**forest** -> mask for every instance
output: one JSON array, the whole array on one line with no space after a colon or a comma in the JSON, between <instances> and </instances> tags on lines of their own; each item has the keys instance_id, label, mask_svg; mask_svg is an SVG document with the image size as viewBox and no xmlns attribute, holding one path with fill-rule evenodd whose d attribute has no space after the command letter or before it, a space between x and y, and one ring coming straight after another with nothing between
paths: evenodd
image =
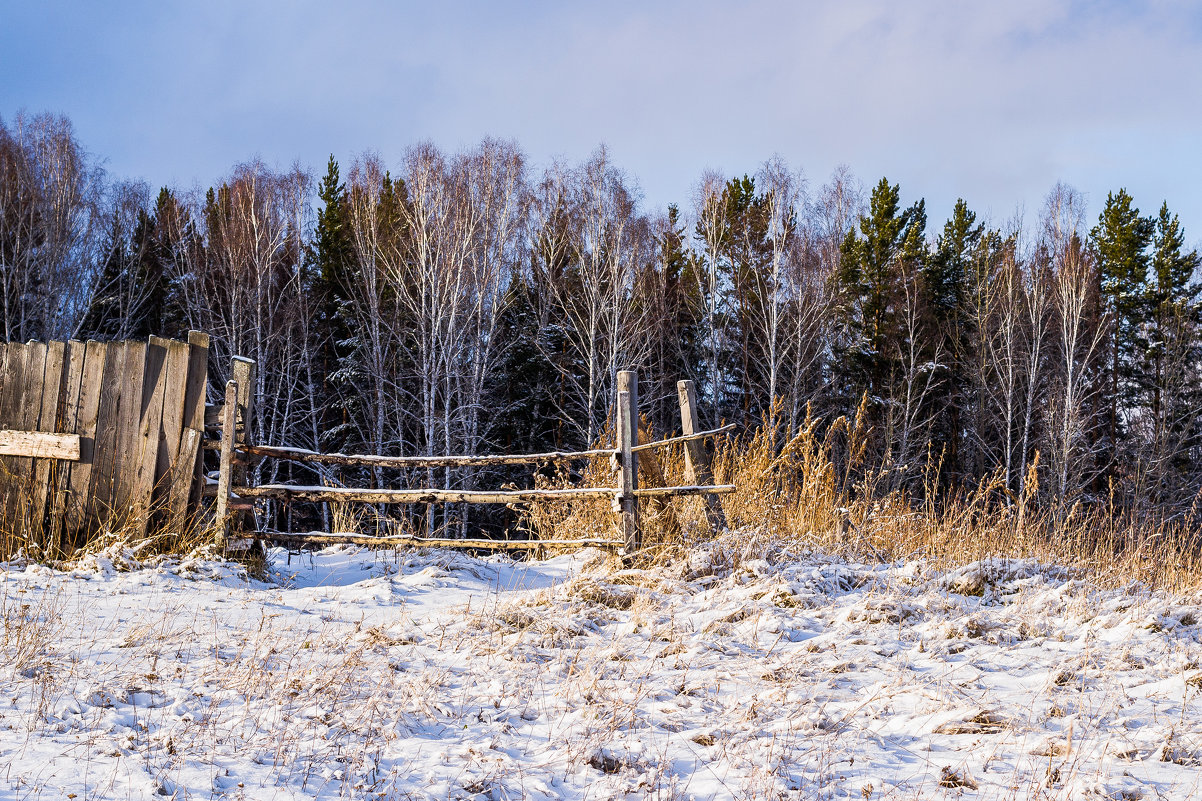
<instances>
[{"instance_id":1,"label":"forest","mask_svg":"<svg viewBox=\"0 0 1202 801\"><path fill-rule=\"evenodd\" d=\"M1031 216L985 221L962 199L946 222L929 221L924 202L885 177L865 185L845 166L818 183L778 156L736 175L701 172L690 196L664 209L643 208L636 180L614 164L604 145L583 161L533 168L517 143L489 138L459 153L419 142L391 166L370 153L340 164L332 155L320 176L299 165L281 171L256 160L237 165L211 189L160 188L108 176L62 115L22 114L0 121L0 321L5 340L124 339L202 330L212 335L211 379L224 383L234 353L257 361L255 441L331 451L408 455L532 452L583 447L606 437L617 370L638 369L642 410L656 433L677 428L676 380L696 382L704 424L733 421L747 434L767 425L837 434L852 422L865 436L832 455L874 475L873 492L957 496L991 481L1002 498L1028 497L1045 509L1108 505L1162 521L1189 514L1202 488L1202 296L1197 257L1169 203L1111 190L1098 219L1087 219L1083 194L1057 182ZM471 487L481 475L451 468L423 478L450 487ZM398 480L377 472L364 478L377 485Z\"/></svg>"}]
</instances>

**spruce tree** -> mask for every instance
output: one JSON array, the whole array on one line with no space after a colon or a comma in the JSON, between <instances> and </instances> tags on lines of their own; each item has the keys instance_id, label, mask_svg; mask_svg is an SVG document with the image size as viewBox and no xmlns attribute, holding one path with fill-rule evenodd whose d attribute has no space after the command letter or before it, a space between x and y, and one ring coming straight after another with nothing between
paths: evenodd
<instances>
[{"instance_id":1,"label":"spruce tree","mask_svg":"<svg viewBox=\"0 0 1202 801\"><path fill-rule=\"evenodd\" d=\"M1147 385L1146 402L1152 425L1152 451L1149 471L1155 482L1152 490L1162 502L1193 491L1182 485L1189 472L1189 453L1199 445L1202 428L1197 419L1197 410L1202 407L1202 387L1196 366L1202 356L1202 285L1194 279L1200 263L1198 252L1184 250L1184 234L1176 215L1171 215L1165 202L1156 219L1147 296L1150 313L1147 331L1143 374Z\"/></svg>"},{"instance_id":2,"label":"spruce tree","mask_svg":"<svg viewBox=\"0 0 1202 801\"><path fill-rule=\"evenodd\" d=\"M969 383L967 363L971 339L965 307L968 278L990 239L984 236L984 225L976 222L976 216L960 198L936 243L934 252L923 268L923 292L928 324L925 346L931 359L938 358L947 390L936 401L946 414L936 414L932 437L933 448L945 456L945 473L959 470L962 411Z\"/></svg>"},{"instance_id":3,"label":"spruce tree","mask_svg":"<svg viewBox=\"0 0 1202 801\"><path fill-rule=\"evenodd\" d=\"M331 155L317 194L321 203L305 264L303 280L311 287L314 295L314 321L316 380L322 383L322 394L332 400L323 407L323 419L320 428L331 447L341 445L349 428L351 409L339 389L339 374L354 373L349 363L353 356L353 334L347 316L348 289L355 265L345 184L340 182L338 161Z\"/></svg>"}]
</instances>

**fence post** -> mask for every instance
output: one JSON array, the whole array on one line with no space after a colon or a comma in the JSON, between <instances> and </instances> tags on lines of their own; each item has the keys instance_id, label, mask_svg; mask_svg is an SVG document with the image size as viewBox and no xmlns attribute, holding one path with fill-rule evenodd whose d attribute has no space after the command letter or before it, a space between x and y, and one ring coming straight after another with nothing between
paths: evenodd
<instances>
[{"instance_id":1,"label":"fence post","mask_svg":"<svg viewBox=\"0 0 1202 801\"><path fill-rule=\"evenodd\" d=\"M226 383L225 402L222 415L222 426L220 448L219 477L216 502L215 521L216 528L215 543L220 549L224 549L228 538L230 517L229 511L233 462L234 442L236 435L236 418L238 391L238 383L232 379Z\"/></svg>"},{"instance_id":2,"label":"fence post","mask_svg":"<svg viewBox=\"0 0 1202 801\"><path fill-rule=\"evenodd\" d=\"M233 356L231 374L237 385L237 415L235 427L237 433L236 444L241 445L254 444L253 425L255 410L256 364L254 360L239 356ZM246 461L237 461L233 466L232 478L235 486L249 486L249 471ZM237 529L244 530L257 528L252 519L253 512L239 511L231 519ZM241 426L237 427L239 421Z\"/></svg>"},{"instance_id":3,"label":"fence post","mask_svg":"<svg viewBox=\"0 0 1202 801\"><path fill-rule=\"evenodd\" d=\"M711 486L715 483L703 440L692 440L685 442L686 481L696 485ZM694 384L691 380L682 380L677 383L681 416L682 434L687 436L697 432L699 425ZM718 496L710 494L703 497L706 508L706 515L712 532L716 533L727 528L727 523Z\"/></svg>"},{"instance_id":4,"label":"fence post","mask_svg":"<svg viewBox=\"0 0 1202 801\"><path fill-rule=\"evenodd\" d=\"M637 373L633 371L620 371L618 375L616 421L618 454L620 462L620 530L627 554L632 554L640 550L642 545L638 511L638 502L634 493L638 486L638 456L632 450L638 443L638 400Z\"/></svg>"},{"instance_id":5,"label":"fence post","mask_svg":"<svg viewBox=\"0 0 1202 801\"><path fill-rule=\"evenodd\" d=\"M254 397L256 366L256 361L236 355L233 359L231 374L232 378L237 384L238 391L236 403L242 428L237 440L239 444L253 444L252 433L252 427L254 411Z\"/></svg>"}]
</instances>

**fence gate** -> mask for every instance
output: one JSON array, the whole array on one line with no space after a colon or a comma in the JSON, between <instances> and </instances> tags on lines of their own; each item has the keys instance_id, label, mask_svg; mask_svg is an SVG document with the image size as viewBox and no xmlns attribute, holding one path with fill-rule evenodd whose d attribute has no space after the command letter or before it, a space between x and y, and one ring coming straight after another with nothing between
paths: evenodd
<instances>
[{"instance_id":1,"label":"fence gate","mask_svg":"<svg viewBox=\"0 0 1202 801\"><path fill-rule=\"evenodd\" d=\"M23 545L53 557L107 530L119 529L131 537L182 531L189 525L200 496L200 448L203 435L209 337L192 331L187 342L151 337L148 341L98 342L0 343L0 550Z\"/></svg>"}]
</instances>

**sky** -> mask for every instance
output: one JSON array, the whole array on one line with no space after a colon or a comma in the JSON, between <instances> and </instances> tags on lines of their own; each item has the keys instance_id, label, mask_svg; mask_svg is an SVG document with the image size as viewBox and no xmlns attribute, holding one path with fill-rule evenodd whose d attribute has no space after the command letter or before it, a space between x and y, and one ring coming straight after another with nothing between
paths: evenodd
<instances>
[{"instance_id":1,"label":"sky","mask_svg":"<svg viewBox=\"0 0 1202 801\"><path fill-rule=\"evenodd\" d=\"M345 165L368 150L397 165L407 148L426 139L449 151L470 147L486 136L517 140L536 171L558 159L582 161L601 143L641 189L647 210L689 204L703 171L752 175L770 156L781 155L817 188L843 163L868 187L884 176L901 185L903 203L925 197L933 228L946 218L958 196L999 225L1019 212L1033 219L1056 181L1083 192L1092 223L1110 191L1126 187L1146 215L1166 201L1180 215L1189 241L1202 243L1202 3L1153 0L1147 2L864 0L829 2L622 2L393 2L364 0L85 2L0 0L0 117L9 122L19 110L65 113L88 151L101 158L110 176L186 188L217 183L236 164L257 157L281 169L297 161L320 175L331 153Z\"/></svg>"}]
</instances>

